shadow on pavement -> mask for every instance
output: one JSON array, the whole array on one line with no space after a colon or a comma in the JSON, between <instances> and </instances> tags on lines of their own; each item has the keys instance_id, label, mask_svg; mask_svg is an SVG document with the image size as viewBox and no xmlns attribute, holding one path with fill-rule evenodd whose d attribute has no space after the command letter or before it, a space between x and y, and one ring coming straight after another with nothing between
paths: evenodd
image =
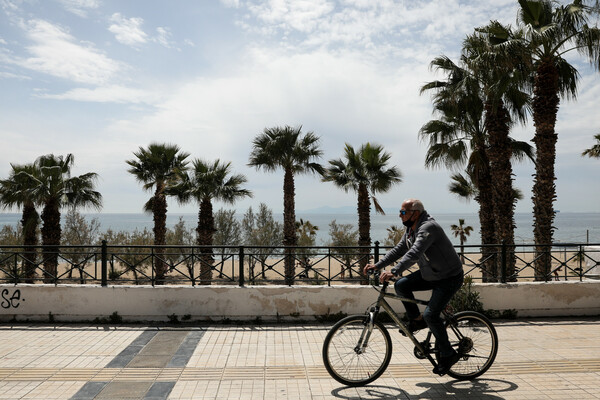
<instances>
[{"instance_id":1,"label":"shadow on pavement","mask_svg":"<svg viewBox=\"0 0 600 400\"><path fill-rule=\"evenodd\" d=\"M463 399L473 397L484 400L488 400L505 399L497 393L514 391L519 387L515 383L504 380L492 379L482 379L471 381L453 381L445 383L419 383L415 385L426 390L419 394L411 394L399 388L379 385L371 385L357 388L349 387L344 387L336 389L331 392L333 396L340 399L353 400L384 400L407 399Z\"/></svg>"}]
</instances>

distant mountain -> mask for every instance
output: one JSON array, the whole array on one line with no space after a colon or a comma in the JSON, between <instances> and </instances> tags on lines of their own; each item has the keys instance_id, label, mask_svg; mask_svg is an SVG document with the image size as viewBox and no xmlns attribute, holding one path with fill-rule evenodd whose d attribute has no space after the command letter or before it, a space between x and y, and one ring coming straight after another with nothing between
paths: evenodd
<instances>
[{"instance_id":1,"label":"distant mountain","mask_svg":"<svg viewBox=\"0 0 600 400\"><path fill-rule=\"evenodd\" d=\"M357 210L356 206L346 206L338 207L325 206L311 209L299 210L296 211L297 214L356 214ZM394 210L395 209L385 209L386 214L390 214L396 211ZM375 212L373 208L371 208L371 213L374 214Z\"/></svg>"},{"instance_id":2,"label":"distant mountain","mask_svg":"<svg viewBox=\"0 0 600 400\"><path fill-rule=\"evenodd\" d=\"M297 210L296 213L305 214L356 214L356 207L350 206L335 207L327 206L322 206L324 207L312 208L314 209Z\"/></svg>"}]
</instances>

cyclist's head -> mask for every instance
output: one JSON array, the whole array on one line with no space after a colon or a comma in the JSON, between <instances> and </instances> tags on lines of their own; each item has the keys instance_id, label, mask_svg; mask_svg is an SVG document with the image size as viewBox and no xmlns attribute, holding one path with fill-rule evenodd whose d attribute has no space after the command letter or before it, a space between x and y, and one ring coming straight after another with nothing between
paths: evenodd
<instances>
[{"instance_id":1,"label":"cyclist's head","mask_svg":"<svg viewBox=\"0 0 600 400\"><path fill-rule=\"evenodd\" d=\"M406 199L402 204L400 212L400 217L404 225L408 227L412 227L417 221L424 210L424 207L421 201L416 199Z\"/></svg>"},{"instance_id":2,"label":"cyclist's head","mask_svg":"<svg viewBox=\"0 0 600 400\"><path fill-rule=\"evenodd\" d=\"M423 204L420 200L411 198L412 199L408 199L403 202L403 207L406 203L410 210L418 211L421 213L425 210Z\"/></svg>"}]
</instances>

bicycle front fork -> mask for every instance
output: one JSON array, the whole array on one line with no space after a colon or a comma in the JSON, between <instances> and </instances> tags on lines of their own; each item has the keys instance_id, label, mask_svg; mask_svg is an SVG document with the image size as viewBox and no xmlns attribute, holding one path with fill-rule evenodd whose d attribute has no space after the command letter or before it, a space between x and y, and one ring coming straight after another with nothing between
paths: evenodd
<instances>
[{"instance_id":1,"label":"bicycle front fork","mask_svg":"<svg viewBox=\"0 0 600 400\"><path fill-rule=\"evenodd\" d=\"M372 307L366 317L364 323L365 327L362 332L361 336L354 350L358 354L362 354L368 345L369 339L373 330L374 324L379 310L375 307Z\"/></svg>"}]
</instances>

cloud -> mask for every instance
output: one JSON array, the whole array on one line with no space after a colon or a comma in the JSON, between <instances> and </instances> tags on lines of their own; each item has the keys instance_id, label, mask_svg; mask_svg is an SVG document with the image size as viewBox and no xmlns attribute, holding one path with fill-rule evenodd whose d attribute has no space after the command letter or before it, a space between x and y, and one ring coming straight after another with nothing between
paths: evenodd
<instances>
[{"instance_id":1,"label":"cloud","mask_svg":"<svg viewBox=\"0 0 600 400\"><path fill-rule=\"evenodd\" d=\"M172 42L169 40L172 35L169 29L167 28L161 27L156 28L157 36L152 39L155 42L167 48L172 48Z\"/></svg>"},{"instance_id":2,"label":"cloud","mask_svg":"<svg viewBox=\"0 0 600 400\"><path fill-rule=\"evenodd\" d=\"M87 17L87 12L92 9L97 9L100 5L100 0L58 0L64 6L66 10L81 17Z\"/></svg>"},{"instance_id":3,"label":"cloud","mask_svg":"<svg viewBox=\"0 0 600 400\"><path fill-rule=\"evenodd\" d=\"M199 155L230 160L239 166L246 163L252 139L267 126L303 124L305 131L312 131L321 136L328 158L339 157L345 140L357 146L367 141L377 142L395 149L402 142L417 144L416 133L420 126L431 115L427 99L418 95L418 86L428 75L427 66L417 67L409 65L401 70L366 61L357 54L333 54L323 51L292 55L263 48L255 48L248 53L238 69L226 76L197 78L179 85L146 116L121 120L109 127L109 131L123 137L131 137L134 143L143 136L144 142L163 139L167 133L169 139L191 151L198 148Z\"/></svg>"},{"instance_id":4,"label":"cloud","mask_svg":"<svg viewBox=\"0 0 600 400\"><path fill-rule=\"evenodd\" d=\"M125 18L119 13L114 13L110 19L112 23L109 27L108 30L113 33L118 41L123 44L134 47L147 42L147 35L141 28L143 22L143 18Z\"/></svg>"},{"instance_id":5,"label":"cloud","mask_svg":"<svg viewBox=\"0 0 600 400\"><path fill-rule=\"evenodd\" d=\"M80 44L65 28L40 19L34 19L20 24L33 44L25 47L30 57L3 56L3 62L14 64L35 71L80 83L91 84L102 84L106 82L123 68L119 63L109 58L90 44Z\"/></svg>"},{"instance_id":6,"label":"cloud","mask_svg":"<svg viewBox=\"0 0 600 400\"><path fill-rule=\"evenodd\" d=\"M10 72L0 71L0 79L14 79L27 80L31 80L31 77L19 74L15 74Z\"/></svg>"},{"instance_id":7,"label":"cloud","mask_svg":"<svg viewBox=\"0 0 600 400\"><path fill-rule=\"evenodd\" d=\"M41 94L36 97L40 98L60 100L69 100L90 102L111 103L115 103L152 104L157 102L157 95L146 90L142 90L114 85L110 86L100 87L92 89L84 88L76 88L62 94Z\"/></svg>"},{"instance_id":8,"label":"cloud","mask_svg":"<svg viewBox=\"0 0 600 400\"><path fill-rule=\"evenodd\" d=\"M442 43L462 40L465 34L471 33L474 27L486 24L491 18L510 23L514 18L515 2L511 0L490 0L474 3L455 0L437 0L422 2L398 2L387 0L306 0L302 1L286 0L270 0L266 1L247 1L243 17L239 19L238 24L249 31L278 38L289 46L298 46L306 48L315 48L322 47L335 48L340 46L361 49L376 49L386 55L396 48L410 46L417 48L434 40ZM495 11L494 16L487 13L491 8Z\"/></svg>"},{"instance_id":9,"label":"cloud","mask_svg":"<svg viewBox=\"0 0 600 400\"><path fill-rule=\"evenodd\" d=\"M223 4L227 7L238 8L240 7L240 0L220 0L222 4Z\"/></svg>"}]
</instances>

